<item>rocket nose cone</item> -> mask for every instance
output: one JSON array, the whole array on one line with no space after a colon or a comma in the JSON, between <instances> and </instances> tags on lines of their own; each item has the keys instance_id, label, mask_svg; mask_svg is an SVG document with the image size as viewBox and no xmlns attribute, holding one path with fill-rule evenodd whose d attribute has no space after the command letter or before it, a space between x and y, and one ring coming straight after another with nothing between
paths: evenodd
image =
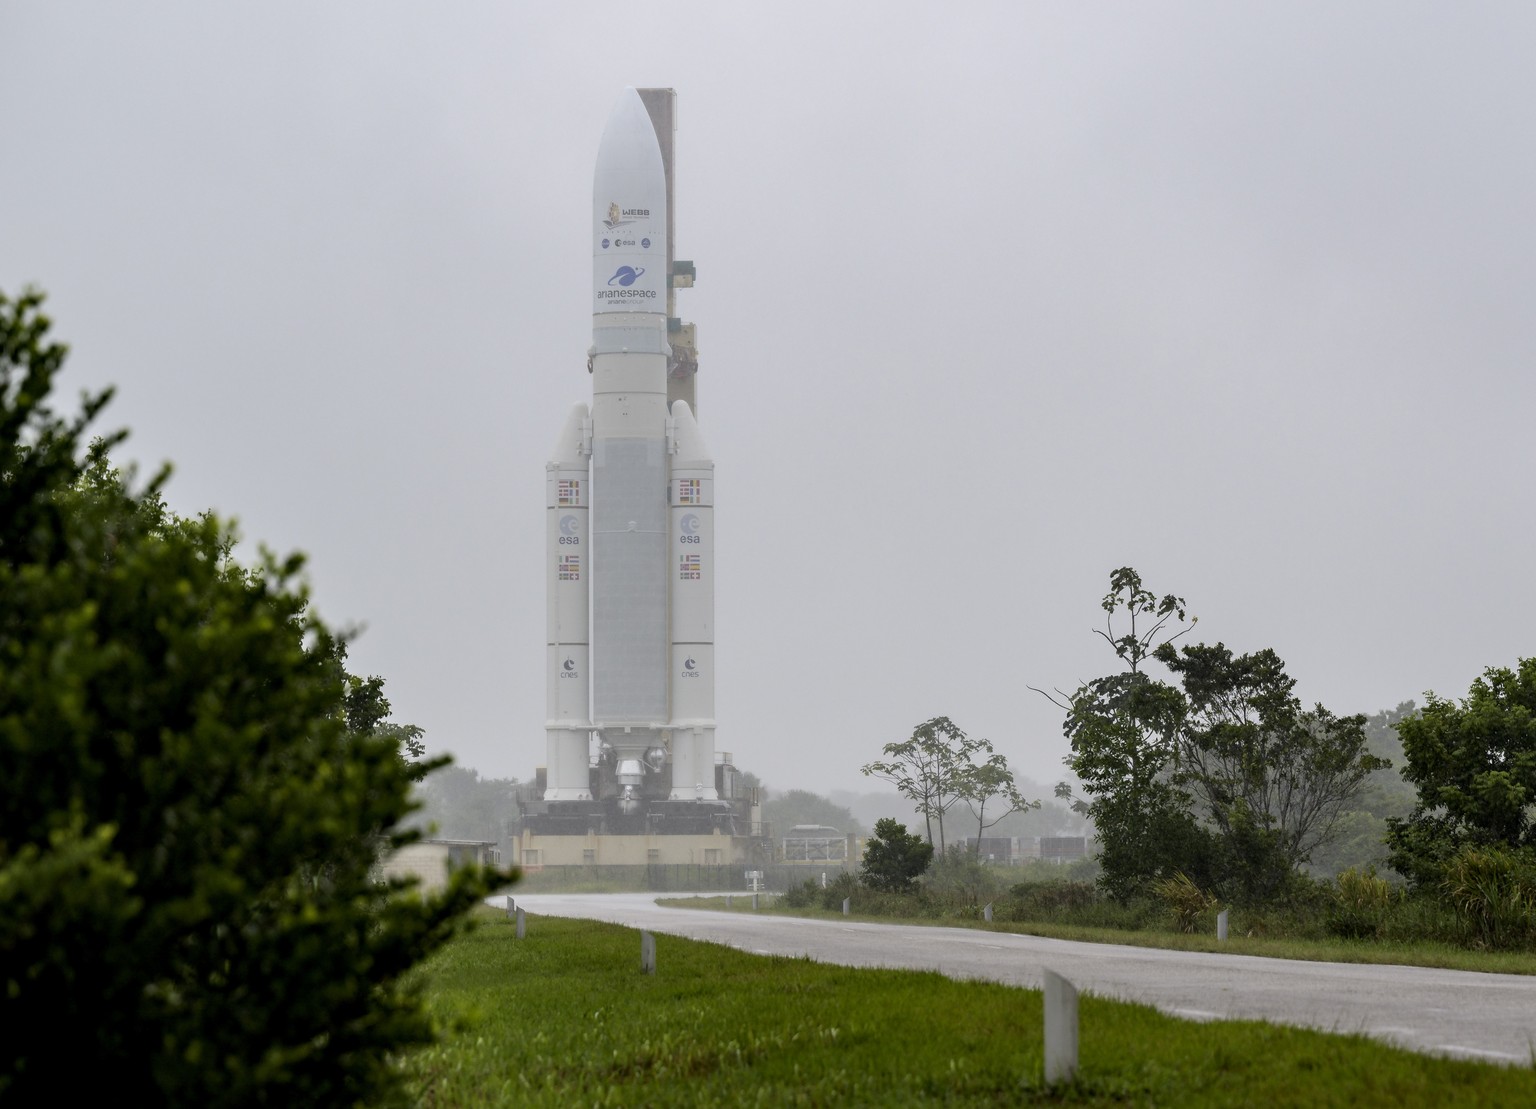
<instances>
[{"instance_id":1,"label":"rocket nose cone","mask_svg":"<svg viewBox=\"0 0 1536 1109\"><path fill-rule=\"evenodd\" d=\"M624 90L613 107L602 135L597 162L598 173L636 170L659 173L663 169L660 149L650 117L637 90L632 87Z\"/></svg>"},{"instance_id":2,"label":"rocket nose cone","mask_svg":"<svg viewBox=\"0 0 1536 1109\"><path fill-rule=\"evenodd\" d=\"M620 96L611 113L602 136L594 173L592 234L594 313L647 313L660 316L666 315L668 245L666 173L657 134L640 94L631 87ZM667 353L664 333L655 339L653 353ZM622 343L613 349L627 349L630 344Z\"/></svg>"}]
</instances>

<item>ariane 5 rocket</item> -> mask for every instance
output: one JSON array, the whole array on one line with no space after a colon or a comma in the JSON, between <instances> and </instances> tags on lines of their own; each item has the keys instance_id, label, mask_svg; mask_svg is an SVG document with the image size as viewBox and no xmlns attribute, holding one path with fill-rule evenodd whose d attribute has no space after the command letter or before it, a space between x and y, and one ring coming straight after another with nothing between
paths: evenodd
<instances>
[{"instance_id":1,"label":"ariane 5 rocket","mask_svg":"<svg viewBox=\"0 0 1536 1109\"><path fill-rule=\"evenodd\" d=\"M644 811L677 811L680 803L719 805L715 775L713 539L713 465L688 401L669 402L669 380L693 370L692 350L675 352L668 333L674 269L685 269L691 285L691 264L674 267L670 254L668 172L654 122L639 91L624 91L607 120L596 162L591 226L593 341L588 357L593 399L572 409L547 468L547 802L557 808L635 818Z\"/></svg>"}]
</instances>

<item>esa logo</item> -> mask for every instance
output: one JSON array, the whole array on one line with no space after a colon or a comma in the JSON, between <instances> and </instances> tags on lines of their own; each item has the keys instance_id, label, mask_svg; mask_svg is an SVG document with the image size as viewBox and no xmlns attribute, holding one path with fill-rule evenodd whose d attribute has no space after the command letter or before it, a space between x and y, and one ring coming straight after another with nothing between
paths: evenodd
<instances>
[{"instance_id":1,"label":"esa logo","mask_svg":"<svg viewBox=\"0 0 1536 1109\"><path fill-rule=\"evenodd\" d=\"M561 517L559 524L560 535L558 541L560 545L580 545L580 538L578 532L578 519L572 515L566 515Z\"/></svg>"},{"instance_id":2,"label":"esa logo","mask_svg":"<svg viewBox=\"0 0 1536 1109\"><path fill-rule=\"evenodd\" d=\"M680 544L701 544L701 538L698 533L700 522L699 518L696 514L688 513L681 517L679 524L682 533L679 538Z\"/></svg>"},{"instance_id":3,"label":"esa logo","mask_svg":"<svg viewBox=\"0 0 1536 1109\"><path fill-rule=\"evenodd\" d=\"M573 659L567 658L563 661L560 676L563 679L572 679L580 677Z\"/></svg>"},{"instance_id":4,"label":"esa logo","mask_svg":"<svg viewBox=\"0 0 1536 1109\"><path fill-rule=\"evenodd\" d=\"M683 672L681 676L685 678L696 678L700 676L695 659L690 657L685 659Z\"/></svg>"}]
</instances>

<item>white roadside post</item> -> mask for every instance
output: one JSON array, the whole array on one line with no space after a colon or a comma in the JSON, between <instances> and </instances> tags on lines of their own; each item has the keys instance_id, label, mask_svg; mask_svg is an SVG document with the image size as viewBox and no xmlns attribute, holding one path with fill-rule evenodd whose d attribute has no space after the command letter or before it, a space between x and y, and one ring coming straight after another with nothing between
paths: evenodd
<instances>
[{"instance_id":1,"label":"white roadside post","mask_svg":"<svg viewBox=\"0 0 1536 1109\"><path fill-rule=\"evenodd\" d=\"M520 940L525 938L526 932L526 918L525 911L521 908L515 909L516 923L516 938Z\"/></svg>"},{"instance_id":2,"label":"white roadside post","mask_svg":"<svg viewBox=\"0 0 1536 1109\"><path fill-rule=\"evenodd\" d=\"M516 908L514 898L510 895L506 895L506 917L511 920L514 916Z\"/></svg>"},{"instance_id":3,"label":"white roadside post","mask_svg":"<svg viewBox=\"0 0 1536 1109\"><path fill-rule=\"evenodd\" d=\"M1070 982L1046 968L1043 973L1044 1027L1044 1077L1047 1085L1055 1085L1072 1081L1076 1075L1078 1060L1078 993Z\"/></svg>"},{"instance_id":4,"label":"white roadside post","mask_svg":"<svg viewBox=\"0 0 1536 1109\"><path fill-rule=\"evenodd\" d=\"M643 973L652 975L656 974L656 948L654 934L642 930L640 934L641 940L641 968Z\"/></svg>"},{"instance_id":5,"label":"white roadside post","mask_svg":"<svg viewBox=\"0 0 1536 1109\"><path fill-rule=\"evenodd\" d=\"M842 903L842 914L846 917L851 915L851 898L845 898Z\"/></svg>"},{"instance_id":6,"label":"white roadside post","mask_svg":"<svg viewBox=\"0 0 1536 1109\"><path fill-rule=\"evenodd\" d=\"M1227 941L1229 933L1229 919L1228 910L1224 909L1218 914L1216 923L1217 939L1220 943Z\"/></svg>"},{"instance_id":7,"label":"white roadside post","mask_svg":"<svg viewBox=\"0 0 1536 1109\"><path fill-rule=\"evenodd\" d=\"M983 917L984 921L989 923L993 921L994 917L993 908L993 903L988 903L983 910Z\"/></svg>"}]
</instances>

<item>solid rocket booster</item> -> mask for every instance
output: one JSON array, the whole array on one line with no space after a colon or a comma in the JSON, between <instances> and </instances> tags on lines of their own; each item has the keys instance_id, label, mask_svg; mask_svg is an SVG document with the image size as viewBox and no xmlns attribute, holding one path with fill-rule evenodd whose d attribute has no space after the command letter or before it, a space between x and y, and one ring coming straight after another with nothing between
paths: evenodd
<instances>
[{"instance_id":1,"label":"solid rocket booster","mask_svg":"<svg viewBox=\"0 0 1536 1109\"><path fill-rule=\"evenodd\" d=\"M546 801L590 800L589 736L595 729L612 750L622 812L634 813L670 756L670 800L717 800L714 778L713 635L713 466L686 402L668 409L668 219L665 171L654 127L638 92L627 88L609 117L598 152L593 197L593 288L592 403L572 411L547 470L548 684Z\"/></svg>"}]
</instances>

